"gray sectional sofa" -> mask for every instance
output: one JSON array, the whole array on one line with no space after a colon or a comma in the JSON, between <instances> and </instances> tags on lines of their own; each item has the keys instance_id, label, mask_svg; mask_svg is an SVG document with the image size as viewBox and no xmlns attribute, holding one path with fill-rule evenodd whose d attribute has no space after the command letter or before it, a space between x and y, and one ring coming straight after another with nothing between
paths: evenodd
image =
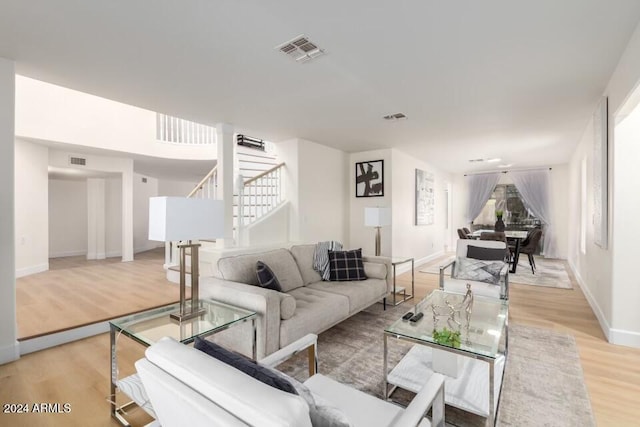
<instances>
[{"instance_id":1,"label":"gray sectional sofa","mask_svg":"<svg viewBox=\"0 0 640 427\"><path fill-rule=\"evenodd\" d=\"M257 312L257 357L262 358L310 333L317 334L333 326L374 303L385 299L392 289L391 265L389 259L384 257L363 257L366 279L362 281L332 282L322 281L321 276L312 268L315 244L293 246L289 249L277 249L271 251L220 258L218 262L218 278L201 278L201 297L208 297ZM258 284L255 270L257 260L266 263L275 274L282 288L282 292L262 288Z\"/></svg>"}]
</instances>

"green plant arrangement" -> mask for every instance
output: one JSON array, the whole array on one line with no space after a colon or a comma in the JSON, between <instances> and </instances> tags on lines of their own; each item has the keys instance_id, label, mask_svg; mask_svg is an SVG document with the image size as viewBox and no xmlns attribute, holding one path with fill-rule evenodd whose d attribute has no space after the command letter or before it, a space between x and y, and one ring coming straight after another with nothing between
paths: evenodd
<instances>
[{"instance_id":1,"label":"green plant arrangement","mask_svg":"<svg viewBox=\"0 0 640 427\"><path fill-rule=\"evenodd\" d=\"M495 213L497 218L502 218L503 216L503 212L504 214L503 210L496 210Z\"/></svg>"},{"instance_id":2,"label":"green plant arrangement","mask_svg":"<svg viewBox=\"0 0 640 427\"><path fill-rule=\"evenodd\" d=\"M461 341L460 339L461 335L460 331L455 331L449 330L445 327L439 331L434 330L432 336L436 343L456 348L460 348Z\"/></svg>"}]
</instances>

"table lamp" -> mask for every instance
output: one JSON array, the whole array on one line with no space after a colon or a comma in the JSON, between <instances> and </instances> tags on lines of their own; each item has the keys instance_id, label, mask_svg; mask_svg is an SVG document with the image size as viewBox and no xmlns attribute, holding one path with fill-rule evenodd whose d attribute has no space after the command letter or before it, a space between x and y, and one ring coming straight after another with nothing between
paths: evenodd
<instances>
[{"instance_id":1,"label":"table lamp","mask_svg":"<svg viewBox=\"0 0 640 427\"><path fill-rule=\"evenodd\" d=\"M206 239L213 239L224 236L224 204L222 200L175 197L151 197L149 201L149 240L168 242L178 241L180 265L180 305L179 312L170 314L171 318L181 322L201 315L204 311L199 302L199 250L200 244L191 242L195 240ZM189 305L186 299L186 251L189 247L191 251L191 301Z\"/></svg>"},{"instance_id":2,"label":"table lamp","mask_svg":"<svg viewBox=\"0 0 640 427\"><path fill-rule=\"evenodd\" d=\"M391 209L382 207L366 207L365 210L365 226L372 227L376 227L375 248L375 255L380 257L381 247L381 243L380 228L391 224Z\"/></svg>"}]
</instances>

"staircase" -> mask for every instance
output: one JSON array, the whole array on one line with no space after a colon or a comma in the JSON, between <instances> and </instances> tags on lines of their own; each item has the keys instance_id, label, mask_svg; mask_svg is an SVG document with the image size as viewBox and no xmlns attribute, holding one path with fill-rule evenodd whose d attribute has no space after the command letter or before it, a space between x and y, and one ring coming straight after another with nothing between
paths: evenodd
<instances>
[{"instance_id":1,"label":"staircase","mask_svg":"<svg viewBox=\"0 0 640 427\"><path fill-rule=\"evenodd\" d=\"M233 196L233 219L234 239L238 242L243 241L243 231L266 216L283 203L282 187L284 163L279 163L273 153L237 145L236 150L236 162L237 180L236 191ZM218 178L216 165L196 186L186 197L208 198L217 199ZM167 271L167 279L175 283L179 283L179 265L177 245L180 242L171 242L166 244L165 257L165 267ZM215 247L215 241L200 240L201 250ZM190 269L187 268L187 283L190 284ZM190 266L190 257L188 251L186 264ZM204 262L201 256L200 263Z\"/></svg>"}]
</instances>

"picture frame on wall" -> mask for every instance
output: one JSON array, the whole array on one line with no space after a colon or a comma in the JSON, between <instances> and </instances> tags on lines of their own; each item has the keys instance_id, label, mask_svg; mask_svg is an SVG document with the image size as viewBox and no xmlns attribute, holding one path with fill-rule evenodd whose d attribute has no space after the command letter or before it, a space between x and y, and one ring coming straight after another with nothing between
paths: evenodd
<instances>
[{"instance_id":1,"label":"picture frame on wall","mask_svg":"<svg viewBox=\"0 0 640 427\"><path fill-rule=\"evenodd\" d=\"M434 181L434 174L423 170L417 169L415 171L415 225L430 225L434 223L435 202Z\"/></svg>"},{"instance_id":2,"label":"picture frame on wall","mask_svg":"<svg viewBox=\"0 0 640 427\"><path fill-rule=\"evenodd\" d=\"M380 160L357 162L355 165L355 189L356 197L384 197L384 162L381 158Z\"/></svg>"}]
</instances>

